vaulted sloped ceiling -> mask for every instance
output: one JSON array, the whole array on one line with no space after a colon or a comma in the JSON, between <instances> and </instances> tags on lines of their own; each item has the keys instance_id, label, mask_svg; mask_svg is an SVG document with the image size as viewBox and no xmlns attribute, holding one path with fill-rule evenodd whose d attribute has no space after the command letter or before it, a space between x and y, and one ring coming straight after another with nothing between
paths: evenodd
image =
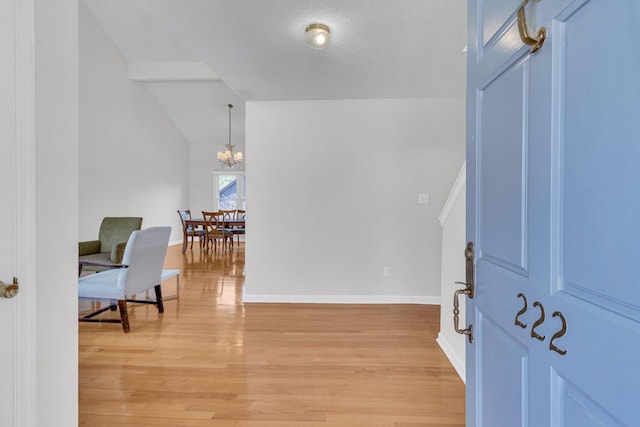
<instances>
[{"instance_id":1,"label":"vaulted sloped ceiling","mask_svg":"<svg viewBox=\"0 0 640 427\"><path fill-rule=\"evenodd\" d=\"M146 84L191 144L220 143L220 129L227 130L227 104L234 104L232 128L244 129L244 101L261 100L464 97L465 81L466 0L208 0L82 0L128 61L130 78ZM324 50L313 50L304 43L304 28L312 22L324 23L331 28L333 42Z\"/></svg>"}]
</instances>

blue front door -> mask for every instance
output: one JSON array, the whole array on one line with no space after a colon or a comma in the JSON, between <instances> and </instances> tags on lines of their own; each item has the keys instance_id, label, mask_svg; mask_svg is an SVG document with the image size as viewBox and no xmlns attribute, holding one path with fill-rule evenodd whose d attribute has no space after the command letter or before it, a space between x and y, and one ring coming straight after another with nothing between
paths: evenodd
<instances>
[{"instance_id":1,"label":"blue front door","mask_svg":"<svg viewBox=\"0 0 640 427\"><path fill-rule=\"evenodd\" d=\"M467 345L467 425L488 427L605 426L640 427L640 413L635 404L640 392L640 248L640 50L635 35L640 18L640 0L531 0L519 15L519 0L469 0L468 52L467 177L467 237L474 243L476 272L475 296L467 301L466 322L472 325L473 341ZM543 26L547 35L538 51L523 44L521 34L535 40Z\"/></svg>"}]
</instances>

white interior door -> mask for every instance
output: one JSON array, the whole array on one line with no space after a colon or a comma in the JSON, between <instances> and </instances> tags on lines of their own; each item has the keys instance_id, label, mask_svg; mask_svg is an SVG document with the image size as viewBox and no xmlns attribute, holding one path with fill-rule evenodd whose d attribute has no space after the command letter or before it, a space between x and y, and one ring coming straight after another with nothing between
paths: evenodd
<instances>
[{"instance_id":1,"label":"white interior door","mask_svg":"<svg viewBox=\"0 0 640 427\"><path fill-rule=\"evenodd\" d=\"M466 320L472 324L473 342L467 345L467 426L543 426L600 427L640 426L640 414L634 403L640 389L640 374L636 366L640 350L639 246L640 118L640 54L633 35L640 20L640 3L636 0L532 0L523 11L521 25L533 39L542 26L548 32L541 48L534 54L522 43L518 28L519 0L469 0L467 209L468 239L475 243L476 280L474 297L467 302Z\"/></svg>"}]
</instances>

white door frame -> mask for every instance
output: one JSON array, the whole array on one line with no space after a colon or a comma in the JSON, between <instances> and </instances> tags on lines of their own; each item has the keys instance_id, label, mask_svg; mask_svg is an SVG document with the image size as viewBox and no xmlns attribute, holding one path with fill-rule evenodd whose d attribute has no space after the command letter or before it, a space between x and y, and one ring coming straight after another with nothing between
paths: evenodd
<instances>
[{"instance_id":1,"label":"white door frame","mask_svg":"<svg viewBox=\"0 0 640 427\"><path fill-rule=\"evenodd\" d=\"M15 364L14 368L15 385L15 426L26 427L37 426L37 327L36 270L36 148L35 93L35 50L34 45L35 17L34 0L15 0L15 34L16 102L15 109L17 190L16 223L17 260L16 275L20 282L20 291L17 297L17 318L15 324Z\"/></svg>"}]
</instances>

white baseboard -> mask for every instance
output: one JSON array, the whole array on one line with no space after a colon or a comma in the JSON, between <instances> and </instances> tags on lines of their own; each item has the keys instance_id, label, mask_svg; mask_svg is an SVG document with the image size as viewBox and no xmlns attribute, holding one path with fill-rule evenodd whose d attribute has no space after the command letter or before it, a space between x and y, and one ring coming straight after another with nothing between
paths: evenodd
<instances>
[{"instance_id":1,"label":"white baseboard","mask_svg":"<svg viewBox=\"0 0 640 427\"><path fill-rule=\"evenodd\" d=\"M466 384L466 369L464 359L464 354L462 359L453 349L444 335L440 331L435 342L437 342L445 354L464 383Z\"/></svg>"},{"instance_id":2,"label":"white baseboard","mask_svg":"<svg viewBox=\"0 0 640 427\"><path fill-rule=\"evenodd\" d=\"M301 303L324 304L413 304L440 305L440 297L420 296L393 296L371 295L279 295L243 294L243 303Z\"/></svg>"}]
</instances>

